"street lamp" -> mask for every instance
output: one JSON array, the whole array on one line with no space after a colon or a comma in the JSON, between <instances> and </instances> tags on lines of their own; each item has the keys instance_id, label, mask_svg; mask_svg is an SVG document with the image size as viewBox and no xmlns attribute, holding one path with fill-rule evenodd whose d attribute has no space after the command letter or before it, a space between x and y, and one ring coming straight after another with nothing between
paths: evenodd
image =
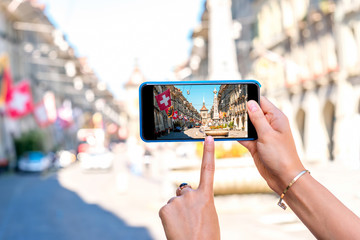
<instances>
[{"instance_id":1,"label":"street lamp","mask_svg":"<svg viewBox=\"0 0 360 240\"><path fill-rule=\"evenodd\" d=\"M76 67L74 62L72 61L67 61L65 64L64 69L65 67L66 75L69 77L74 77L76 74Z\"/></svg>"},{"instance_id":2,"label":"street lamp","mask_svg":"<svg viewBox=\"0 0 360 240\"><path fill-rule=\"evenodd\" d=\"M107 90L106 89L107 87L105 82L101 81L102 82L98 82L97 85L97 89L101 91Z\"/></svg>"},{"instance_id":3,"label":"street lamp","mask_svg":"<svg viewBox=\"0 0 360 240\"><path fill-rule=\"evenodd\" d=\"M84 86L82 78L80 76L76 76L78 77L75 77L73 81L74 85L74 88L77 90L82 90L83 88L83 84Z\"/></svg>"},{"instance_id":4,"label":"street lamp","mask_svg":"<svg viewBox=\"0 0 360 240\"><path fill-rule=\"evenodd\" d=\"M85 97L88 102L92 102L96 99L95 98L94 92L90 89L89 89L85 91Z\"/></svg>"}]
</instances>

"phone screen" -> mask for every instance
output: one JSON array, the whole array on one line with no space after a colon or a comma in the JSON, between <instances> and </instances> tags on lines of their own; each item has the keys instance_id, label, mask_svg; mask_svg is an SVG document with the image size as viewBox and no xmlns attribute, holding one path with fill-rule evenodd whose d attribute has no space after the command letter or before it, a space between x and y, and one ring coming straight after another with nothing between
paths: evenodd
<instances>
[{"instance_id":1,"label":"phone screen","mask_svg":"<svg viewBox=\"0 0 360 240\"><path fill-rule=\"evenodd\" d=\"M219 140L231 140L252 139L256 138L256 134L250 121L247 112L247 101L251 99L258 100L258 85L247 83L218 83L196 84L189 83L175 84L145 84L140 91L141 97L141 118L142 138L146 141L181 141L202 140L207 136L211 136Z\"/></svg>"}]
</instances>

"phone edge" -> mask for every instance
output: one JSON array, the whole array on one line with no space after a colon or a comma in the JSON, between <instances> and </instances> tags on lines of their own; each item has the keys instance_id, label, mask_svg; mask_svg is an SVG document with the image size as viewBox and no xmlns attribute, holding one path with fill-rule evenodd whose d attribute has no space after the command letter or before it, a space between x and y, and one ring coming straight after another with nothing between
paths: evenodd
<instances>
[{"instance_id":1,"label":"phone edge","mask_svg":"<svg viewBox=\"0 0 360 240\"><path fill-rule=\"evenodd\" d=\"M256 80L250 79L248 80L207 80L185 81L147 81L142 83L139 87L139 109L140 131L140 137L143 141L147 143L166 142L201 142L205 141L205 138L199 139L176 140L147 140L143 138L142 115L142 105L141 92L142 88L146 85L185 85L190 83L192 84L199 85L208 83L215 84L220 82L225 84L228 83L244 83L242 84L250 83L254 83L258 85L259 86L258 91L258 102L260 105L260 93L261 83ZM214 138L214 141L252 141L258 139L256 138L242 138L222 139Z\"/></svg>"}]
</instances>

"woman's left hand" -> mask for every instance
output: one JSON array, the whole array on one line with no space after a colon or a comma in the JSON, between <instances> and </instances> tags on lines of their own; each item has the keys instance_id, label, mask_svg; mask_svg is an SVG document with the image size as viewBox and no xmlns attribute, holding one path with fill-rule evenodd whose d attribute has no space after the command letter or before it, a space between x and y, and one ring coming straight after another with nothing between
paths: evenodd
<instances>
[{"instance_id":1,"label":"woman's left hand","mask_svg":"<svg viewBox=\"0 0 360 240\"><path fill-rule=\"evenodd\" d=\"M194 190L189 185L185 185L177 189L176 194L177 196L170 199L166 205L161 208L159 213L165 232L167 239L220 239L220 231L218 219L214 203L213 183L215 170L214 149L214 139L211 137L206 137L204 145L204 149L201 168L200 181L198 189Z\"/></svg>"}]
</instances>

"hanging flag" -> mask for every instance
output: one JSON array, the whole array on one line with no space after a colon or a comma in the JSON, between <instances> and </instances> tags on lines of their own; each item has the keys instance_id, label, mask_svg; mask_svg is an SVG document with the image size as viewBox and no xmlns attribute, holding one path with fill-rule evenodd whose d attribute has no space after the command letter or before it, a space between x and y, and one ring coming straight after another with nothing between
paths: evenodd
<instances>
[{"instance_id":1,"label":"hanging flag","mask_svg":"<svg viewBox=\"0 0 360 240\"><path fill-rule=\"evenodd\" d=\"M46 92L44 96L42 101L36 104L35 104L33 113L36 121L40 127L45 127L55 122L57 115L56 109L55 96L52 92Z\"/></svg>"},{"instance_id":2,"label":"hanging flag","mask_svg":"<svg viewBox=\"0 0 360 240\"><path fill-rule=\"evenodd\" d=\"M0 107L4 106L6 101L6 98L8 94L11 87L12 81L11 75L10 72L8 56L6 55L4 55L0 57L0 80L1 84L0 93Z\"/></svg>"},{"instance_id":3,"label":"hanging flag","mask_svg":"<svg viewBox=\"0 0 360 240\"><path fill-rule=\"evenodd\" d=\"M184 116L184 120L187 121L188 121L187 116Z\"/></svg>"},{"instance_id":4,"label":"hanging flag","mask_svg":"<svg viewBox=\"0 0 360 240\"><path fill-rule=\"evenodd\" d=\"M174 111L174 107L172 106L167 109L166 108L166 112L168 117L169 118L173 117Z\"/></svg>"},{"instance_id":5,"label":"hanging flag","mask_svg":"<svg viewBox=\"0 0 360 240\"><path fill-rule=\"evenodd\" d=\"M175 111L173 115L173 118L174 120L178 118L179 116L178 115L178 111Z\"/></svg>"},{"instance_id":6,"label":"hanging flag","mask_svg":"<svg viewBox=\"0 0 360 240\"><path fill-rule=\"evenodd\" d=\"M181 120L183 119L183 115L181 114L179 117L180 121Z\"/></svg>"},{"instance_id":7,"label":"hanging flag","mask_svg":"<svg viewBox=\"0 0 360 240\"><path fill-rule=\"evenodd\" d=\"M168 108L170 108L171 104L170 89L168 89L162 93L155 96L157 103L159 107L160 111L165 110Z\"/></svg>"},{"instance_id":8,"label":"hanging flag","mask_svg":"<svg viewBox=\"0 0 360 240\"><path fill-rule=\"evenodd\" d=\"M67 100L66 99L63 103L61 108L59 109L58 110L57 116L58 116L57 120L59 125L62 129L68 128L72 125L73 121L73 116L72 105L71 101Z\"/></svg>"},{"instance_id":9,"label":"hanging flag","mask_svg":"<svg viewBox=\"0 0 360 240\"><path fill-rule=\"evenodd\" d=\"M0 158L0 167L3 167L8 166L8 159L4 157L2 158Z\"/></svg>"},{"instance_id":10,"label":"hanging flag","mask_svg":"<svg viewBox=\"0 0 360 240\"><path fill-rule=\"evenodd\" d=\"M6 114L12 118L19 118L24 116L32 112L33 110L33 104L30 84L29 81L25 80L12 87L8 92L6 98Z\"/></svg>"}]
</instances>

